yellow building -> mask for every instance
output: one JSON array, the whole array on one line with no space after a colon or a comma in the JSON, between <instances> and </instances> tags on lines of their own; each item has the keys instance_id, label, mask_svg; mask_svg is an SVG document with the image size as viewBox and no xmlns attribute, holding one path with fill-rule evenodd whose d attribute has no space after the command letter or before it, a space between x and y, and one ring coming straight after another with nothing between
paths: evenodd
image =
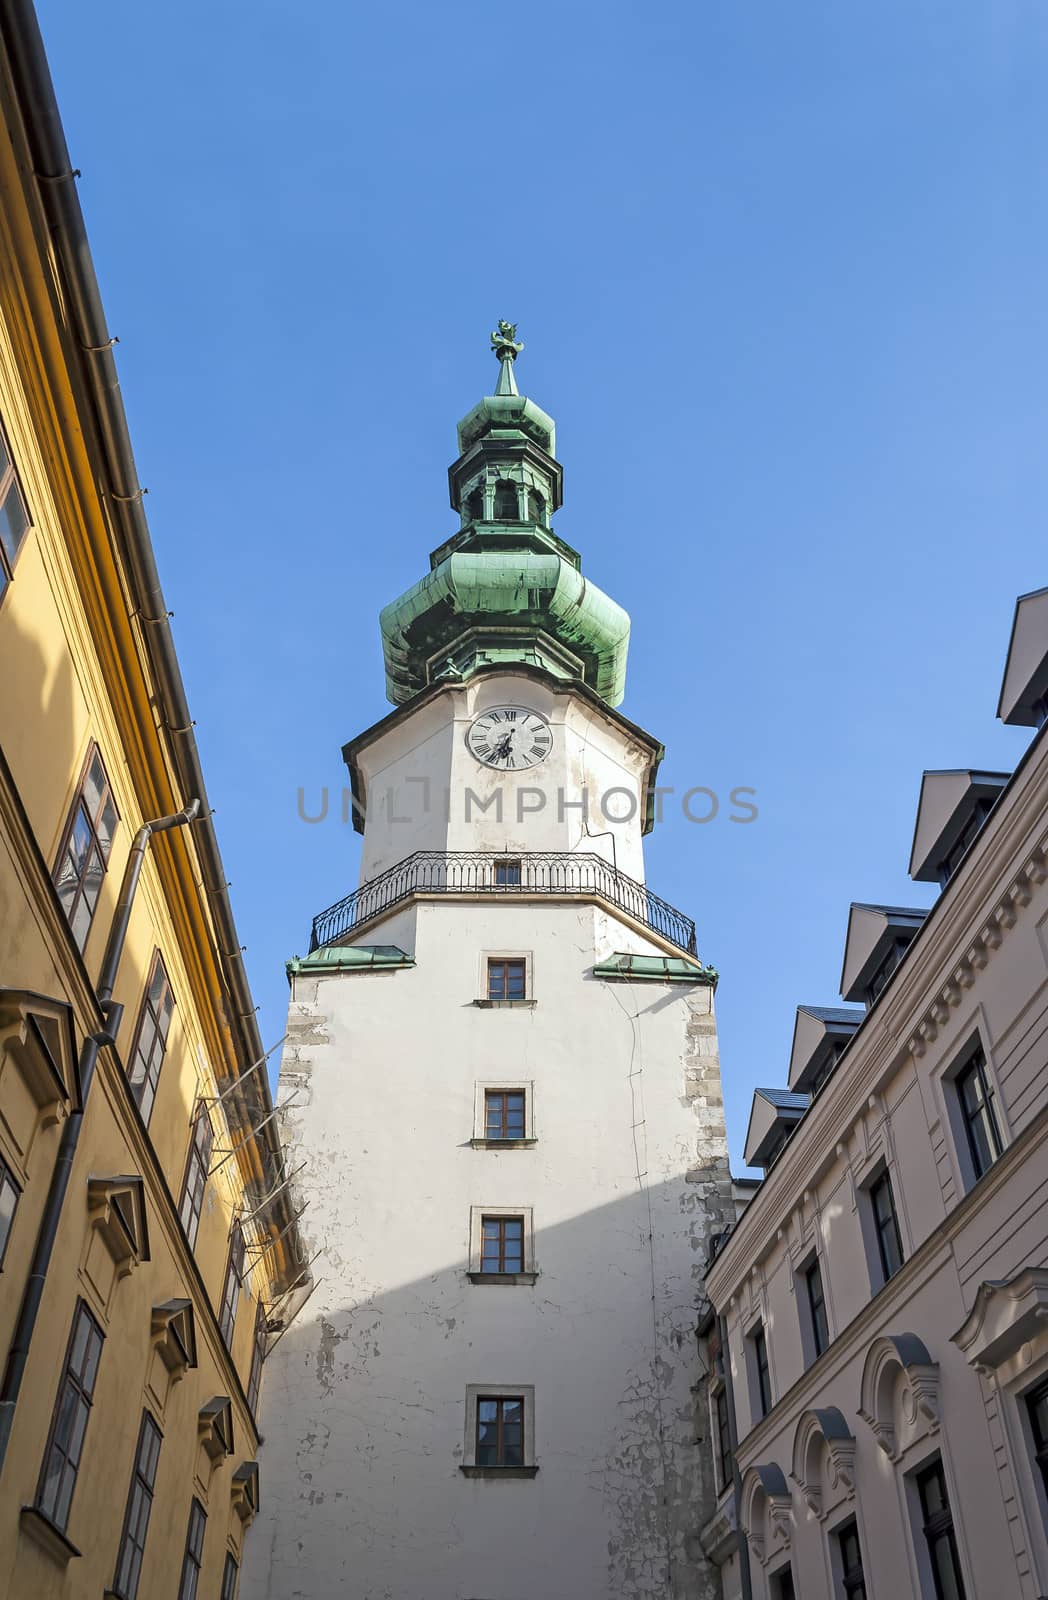
<instances>
[{"instance_id":1,"label":"yellow building","mask_svg":"<svg viewBox=\"0 0 1048 1600\"><path fill-rule=\"evenodd\" d=\"M259 1500L255 1412L263 1358L309 1287L251 1000L142 506L110 347L64 137L31 4L9 0L0 16L0 746L0 1595L26 1600L62 1596L233 1600L245 1529Z\"/></svg>"}]
</instances>

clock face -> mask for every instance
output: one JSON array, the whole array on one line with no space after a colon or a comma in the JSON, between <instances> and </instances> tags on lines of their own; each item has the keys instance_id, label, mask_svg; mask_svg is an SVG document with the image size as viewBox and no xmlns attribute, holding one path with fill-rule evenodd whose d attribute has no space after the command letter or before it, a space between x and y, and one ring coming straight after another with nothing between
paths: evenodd
<instances>
[{"instance_id":1,"label":"clock face","mask_svg":"<svg viewBox=\"0 0 1048 1600\"><path fill-rule=\"evenodd\" d=\"M478 760L491 767L503 770L520 770L533 767L546 758L551 751L553 738L551 729L545 718L536 712L520 707L496 707L482 713L475 718L466 735L467 747Z\"/></svg>"}]
</instances>

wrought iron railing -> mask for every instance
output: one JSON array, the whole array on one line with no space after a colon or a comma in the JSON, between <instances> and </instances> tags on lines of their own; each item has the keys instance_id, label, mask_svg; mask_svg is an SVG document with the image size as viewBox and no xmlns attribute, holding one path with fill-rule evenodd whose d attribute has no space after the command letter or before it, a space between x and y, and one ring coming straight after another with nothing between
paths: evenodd
<instances>
[{"instance_id":1,"label":"wrought iron railing","mask_svg":"<svg viewBox=\"0 0 1048 1600\"><path fill-rule=\"evenodd\" d=\"M480 894L493 897L523 895L594 896L618 908L688 954L696 954L695 923L638 882L593 853L526 853L511 857L504 854L464 852L416 852L313 918L310 950L340 939L413 894Z\"/></svg>"}]
</instances>

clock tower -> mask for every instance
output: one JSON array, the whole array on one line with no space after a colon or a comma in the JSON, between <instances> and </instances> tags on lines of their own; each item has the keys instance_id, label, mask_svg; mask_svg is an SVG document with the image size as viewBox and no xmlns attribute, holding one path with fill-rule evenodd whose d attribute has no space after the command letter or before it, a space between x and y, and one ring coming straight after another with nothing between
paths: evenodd
<instances>
[{"instance_id":1,"label":"clock tower","mask_svg":"<svg viewBox=\"0 0 1048 1600\"><path fill-rule=\"evenodd\" d=\"M380 615L390 714L344 746L362 852L360 886L314 919L309 953L288 963L292 997L280 1081L287 1141L309 1206L301 1225L319 1253L316 1290L296 1323L271 1331L262 1398L263 1499L242 1585L246 1600L642 1600L712 1600L720 1589L699 1537L716 1504L710 1416L696 1340L710 1240L733 1220L712 999L717 975L698 958L693 922L646 886L643 853L662 745L621 713L630 619L582 573L579 554L552 529L563 495L553 419L516 388L517 329L503 322L492 336L499 382L462 421L448 485L459 529L432 553L427 574Z\"/></svg>"}]
</instances>

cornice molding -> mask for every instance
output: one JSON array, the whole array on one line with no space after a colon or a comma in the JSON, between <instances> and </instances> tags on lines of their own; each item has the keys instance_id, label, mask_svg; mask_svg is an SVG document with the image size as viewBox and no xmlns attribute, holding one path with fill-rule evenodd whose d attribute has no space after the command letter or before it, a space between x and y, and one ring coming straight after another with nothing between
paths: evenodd
<instances>
[{"instance_id":1,"label":"cornice molding","mask_svg":"<svg viewBox=\"0 0 1048 1600\"><path fill-rule=\"evenodd\" d=\"M844 1158L859 1120L907 1058L919 1062L998 950L1039 887L1048 877L1048 740L1041 733L1012 781L1023 780L1011 797L1007 789L985 823L986 834L934 906L894 978L847 1047L838 1068L811 1107L716 1258L709 1275L709 1290L718 1304L738 1289L738 1281L773 1248L777 1230L783 1228L805 1189L813 1189L835 1160ZM732 1272L736 1259L746 1268Z\"/></svg>"}]
</instances>

